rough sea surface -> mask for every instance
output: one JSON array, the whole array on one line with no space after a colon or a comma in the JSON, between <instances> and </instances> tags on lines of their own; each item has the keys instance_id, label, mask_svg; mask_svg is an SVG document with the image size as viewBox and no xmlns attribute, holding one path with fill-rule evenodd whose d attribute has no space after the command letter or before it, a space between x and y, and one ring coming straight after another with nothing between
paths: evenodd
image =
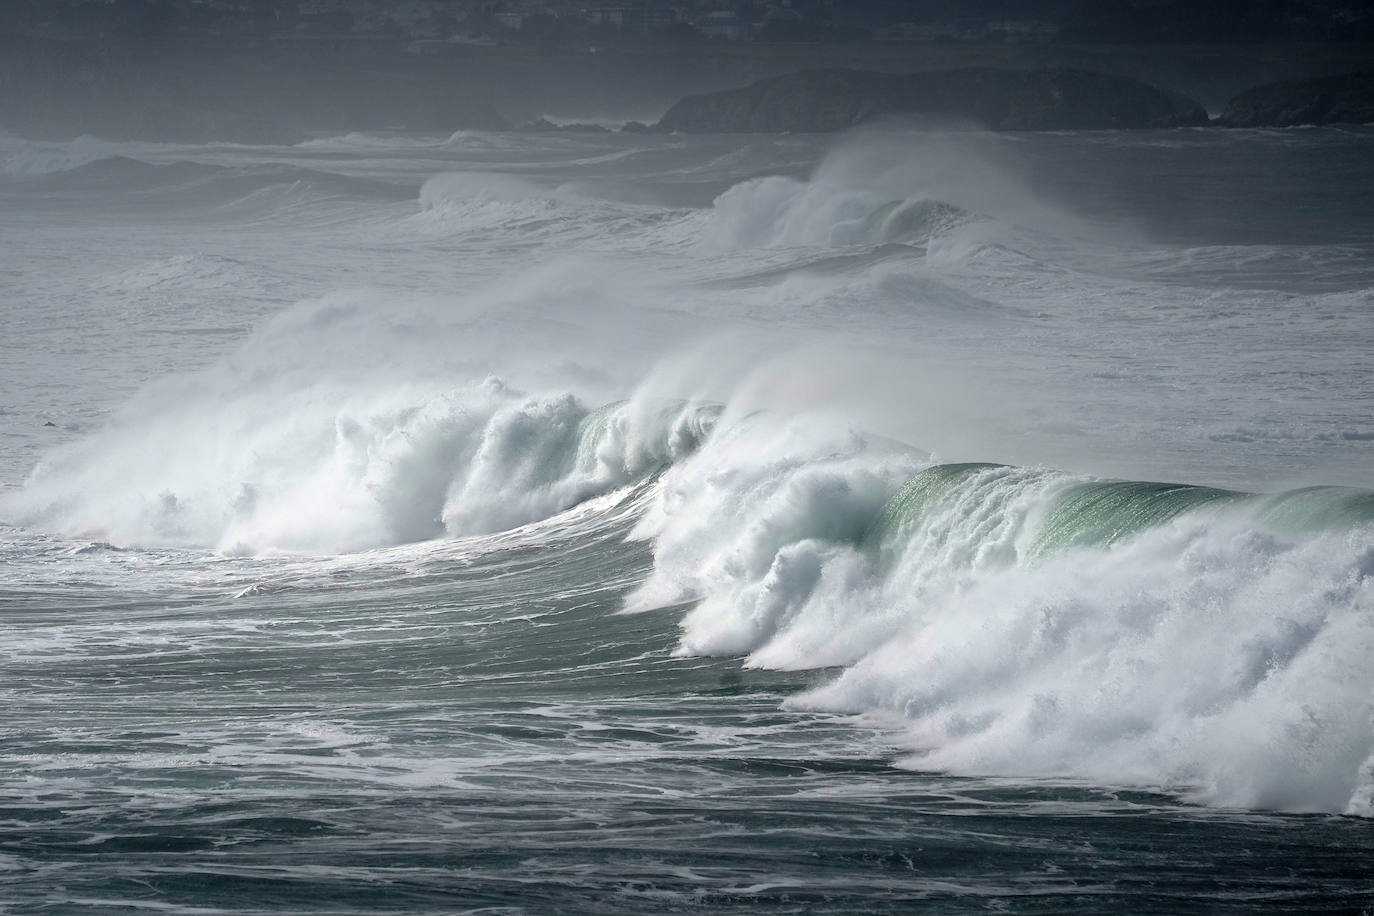
<instances>
[{"instance_id":1,"label":"rough sea surface","mask_svg":"<svg viewBox=\"0 0 1374 916\"><path fill-rule=\"evenodd\" d=\"M1374 128L985 134L888 128L836 138L536 134L348 135L277 147L0 140L0 827L0 910L17 912L330 913L813 911L1361 912L1374 904Z\"/></svg>"}]
</instances>

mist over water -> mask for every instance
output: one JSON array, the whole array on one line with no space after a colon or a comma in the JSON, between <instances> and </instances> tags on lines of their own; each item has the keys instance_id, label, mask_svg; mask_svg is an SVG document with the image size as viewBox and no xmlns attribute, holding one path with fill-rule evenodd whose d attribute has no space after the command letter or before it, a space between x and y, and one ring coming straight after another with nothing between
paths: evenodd
<instances>
[{"instance_id":1,"label":"mist over water","mask_svg":"<svg viewBox=\"0 0 1374 916\"><path fill-rule=\"evenodd\" d=\"M1254 903L1226 881L1296 906L1354 907L1374 893L1363 868L1374 777L1374 243L1370 130L984 134L890 126L837 138L522 134L349 134L282 147L0 140L4 280L12 330L0 356L0 553L8 637L2 778L26 827L2 834L24 901L59 907L125 896L124 880L153 882L142 898L186 907L209 872L262 910L300 907L318 881L344 911L434 907L440 889L495 907L519 870L531 906L620 911L729 901L763 908L939 898L971 906L1044 894L1048 908L1151 905L1129 850L1135 816L1164 833L1168 862L1203 861L1239 832L1258 861L1295 862L1286 879L1216 860L1218 883L1178 887L1220 909ZM395 877L392 841L424 872L393 902L361 889ZM275 901L235 883L269 874L268 850L293 857ZM1086 856L1106 871L1090 893L1068 879ZM815 848L849 853L812 872ZM1078 830L1100 853L1065 853ZM1008 825L1044 813L1040 835ZM396 805L416 815L409 835L396 826Z\"/></svg>"}]
</instances>

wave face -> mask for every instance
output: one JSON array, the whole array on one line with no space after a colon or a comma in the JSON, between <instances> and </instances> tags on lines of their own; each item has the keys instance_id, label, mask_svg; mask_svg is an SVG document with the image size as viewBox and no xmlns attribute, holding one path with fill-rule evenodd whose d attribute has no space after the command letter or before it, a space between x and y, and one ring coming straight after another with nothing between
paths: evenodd
<instances>
[{"instance_id":1,"label":"wave face","mask_svg":"<svg viewBox=\"0 0 1374 916\"><path fill-rule=\"evenodd\" d=\"M15 572L0 600L46 603L14 665L74 664L77 674L28 672L52 689L115 664L102 646L130 644L128 710L159 707L154 645L204 650L270 735L253 779L335 779L306 758L318 750L367 769L356 795L422 787L477 793L490 766L514 798L529 790L520 762L535 759L541 787L572 780L596 823L604 795L640 812L611 768L633 759L638 787L710 781L740 747L753 756L726 780L735 799L757 790L757 771L796 766L826 792L862 784L852 762L891 758L960 798L962 778L1007 786L1023 814L1044 779L1100 795L1128 785L1207 805L1370 815L1374 796L1374 411L1373 239L1347 214L1345 231L1253 213L1236 165L1308 162L1290 136L1233 133L990 137L892 133L843 139L595 136L344 136L278 149L1 140L0 204L30 227L0 265L16 292L0 438L0 553ZM200 732L190 716L170 742L205 767L244 766L258 737ZM1368 131L1314 133L1322 153L1357 177L1369 174ZM303 691L309 721L284 724L268 709L315 665L335 679ZM1327 193L1297 167L1273 170L1278 202ZM1242 204L1199 223L1196 197L1224 181ZM389 705L363 712L348 690L374 676ZM253 811L270 802L232 773L223 778ZM89 631L66 628L67 597L92 611ZM61 694L74 722L89 716L87 693ZM1156 155L1189 165L1163 175L1143 172ZM811 728L826 735L823 765L810 755ZM896 784L873 776L878 809ZM334 659L318 633L347 644ZM681 823L715 823L695 807Z\"/></svg>"}]
</instances>

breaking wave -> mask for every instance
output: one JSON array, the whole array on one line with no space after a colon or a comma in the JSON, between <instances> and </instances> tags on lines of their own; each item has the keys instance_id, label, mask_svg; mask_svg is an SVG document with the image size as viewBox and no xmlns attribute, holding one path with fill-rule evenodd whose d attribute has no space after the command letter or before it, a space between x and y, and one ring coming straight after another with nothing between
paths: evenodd
<instances>
[{"instance_id":1,"label":"breaking wave","mask_svg":"<svg viewBox=\"0 0 1374 916\"><path fill-rule=\"evenodd\" d=\"M996 161L995 147L973 149L961 140L938 134L891 136L879 133L860 135L835 149L805 180L782 175L750 179L732 186L715 200L707 236L710 244L718 248L825 246L870 246L897 243L923 247L938 242L960 251L985 245L1019 242L1028 234L1090 236L1077 220L1047 204L1016 181Z\"/></svg>"},{"instance_id":2,"label":"breaking wave","mask_svg":"<svg viewBox=\"0 0 1374 916\"><path fill-rule=\"evenodd\" d=\"M633 611L691 599L679 652L745 656L749 666L790 669L842 666L836 680L790 701L799 707L869 715L904 733L910 767L966 774L1072 776L1105 785L1156 785L1216 804L1368 814L1374 743L1374 677L1366 661L1374 649L1374 492L1325 486L1266 496L1185 485L1099 480L1042 469L976 464L930 466L898 482L914 455L878 454L863 439L819 444L809 460L761 460L746 436L717 434L702 451L665 475L659 507L641 523L639 535L653 540L655 570L629 603ZM742 482L724 497L716 480L725 474Z\"/></svg>"},{"instance_id":3,"label":"breaking wave","mask_svg":"<svg viewBox=\"0 0 1374 916\"><path fill-rule=\"evenodd\" d=\"M883 201L881 192L850 188L851 193L835 193L825 186L782 177L771 177L749 181L733 187L714 201L715 230L714 243L731 248L759 246L768 247L874 245L898 242L920 245L975 221L976 217L959 206L936 199L916 197Z\"/></svg>"},{"instance_id":4,"label":"breaking wave","mask_svg":"<svg viewBox=\"0 0 1374 916\"><path fill-rule=\"evenodd\" d=\"M267 405L253 397L217 406L217 422L207 420L204 403L126 427L117 425L48 460L6 507L20 522L80 536L146 546L209 546L230 554L270 550L346 552L448 536L488 534L543 519L588 499L637 482L689 452L710 429L719 408L678 402L619 402L590 411L572 394L530 394L492 377L467 387L392 389L361 402L348 393L318 391L267 416L255 411ZM151 461L156 442L179 442L179 446Z\"/></svg>"}]
</instances>

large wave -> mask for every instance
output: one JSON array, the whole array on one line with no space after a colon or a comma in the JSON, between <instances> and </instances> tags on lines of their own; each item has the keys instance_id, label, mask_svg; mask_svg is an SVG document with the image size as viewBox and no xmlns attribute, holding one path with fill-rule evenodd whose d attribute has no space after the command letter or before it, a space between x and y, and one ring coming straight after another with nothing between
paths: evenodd
<instances>
[{"instance_id":1,"label":"large wave","mask_svg":"<svg viewBox=\"0 0 1374 916\"><path fill-rule=\"evenodd\" d=\"M666 474L658 507L640 526L639 535L653 540L655 570L628 604L632 610L689 600L680 652L746 656L746 665L779 668L845 667L836 680L791 701L799 707L872 715L906 733L912 767L970 774L1072 776L1110 785L1155 785L1218 804L1370 814L1374 730L1374 492L1327 487L1263 496L1192 486L1097 480L1050 470L982 464L930 466L894 487L911 455L874 454L862 438L778 454L739 434L716 434L701 451Z\"/></svg>"}]
</instances>

